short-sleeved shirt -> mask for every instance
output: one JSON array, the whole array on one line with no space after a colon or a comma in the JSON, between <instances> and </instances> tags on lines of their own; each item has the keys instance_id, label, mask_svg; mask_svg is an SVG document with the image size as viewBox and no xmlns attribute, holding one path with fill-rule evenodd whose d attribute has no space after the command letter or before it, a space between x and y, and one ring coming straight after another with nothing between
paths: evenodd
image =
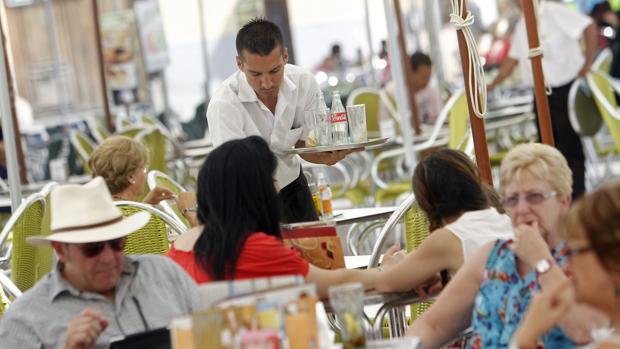
<instances>
[{"instance_id":1,"label":"short-sleeved shirt","mask_svg":"<svg viewBox=\"0 0 620 349\"><path fill-rule=\"evenodd\" d=\"M473 335L468 344L468 348L472 349L491 348L506 348L513 334L516 330L526 311L534 292L539 290L540 286L537 280L535 271L530 272L522 278L517 269L516 257L510 246L512 240L497 240L488 257L484 273L484 278L475 300L471 323ZM543 348L563 349L573 348L575 344L556 326L541 338ZM567 261L568 249L565 243L560 243L552 251L552 256L559 266L564 267Z\"/></svg>"},{"instance_id":2,"label":"short-sleeved shirt","mask_svg":"<svg viewBox=\"0 0 620 349\"><path fill-rule=\"evenodd\" d=\"M145 255L141 256L126 256L121 276L117 284L114 302L99 294L81 291L74 287L63 278L57 266L31 289L18 298L10 307L0 322L0 347L7 348L38 349L43 348L62 348L68 324L86 308L90 308L100 312L108 321L108 325L98 338L93 348L98 349L108 348L111 339L131 334L168 326L174 317L192 313L200 310L200 299L196 283L177 265L164 256Z\"/></svg>"},{"instance_id":3,"label":"short-sleeved shirt","mask_svg":"<svg viewBox=\"0 0 620 349\"><path fill-rule=\"evenodd\" d=\"M300 170L300 159L298 155L283 154L284 150L292 148L300 140L305 140L310 129L304 128L304 111L317 110L319 88L315 78L309 71L295 65L287 64L284 69L284 79L279 89L277 103L274 115L258 98L255 92L249 84L244 73L239 70L224 81L212 97L207 110L207 117L213 144L217 146L227 141L257 135L265 139L278 158L278 165L275 176L277 181L276 185L280 189L289 184L299 176Z\"/></svg>"},{"instance_id":4,"label":"short-sleeved shirt","mask_svg":"<svg viewBox=\"0 0 620 349\"><path fill-rule=\"evenodd\" d=\"M301 275L305 277L308 273L309 269L309 265L307 261L302 258L298 251L284 245L282 241L276 237L261 232L257 232L249 236L242 249L237 262L235 279L247 279L285 275ZM178 263L198 283L203 283L213 281L211 277L201 266L197 264L194 252L177 250L172 246L168 254L168 256Z\"/></svg>"},{"instance_id":5,"label":"short-sleeved shirt","mask_svg":"<svg viewBox=\"0 0 620 349\"><path fill-rule=\"evenodd\" d=\"M576 78L585 61L580 44L580 40L586 27L593 22L590 18L575 10L569 9L564 4L547 1L541 1L538 12L539 24L539 39L544 52L542 62L545 78L552 87L559 87L567 84ZM527 85L532 85L532 78L531 65L528 58L529 49L524 18L522 17L518 22L511 39L511 47L508 56L518 61L523 83Z\"/></svg>"}]
</instances>

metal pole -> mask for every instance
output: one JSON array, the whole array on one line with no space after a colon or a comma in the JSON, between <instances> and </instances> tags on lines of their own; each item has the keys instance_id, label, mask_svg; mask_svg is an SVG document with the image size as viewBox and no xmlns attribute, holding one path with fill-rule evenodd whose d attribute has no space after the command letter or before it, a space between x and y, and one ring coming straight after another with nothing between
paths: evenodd
<instances>
[{"instance_id":1,"label":"metal pole","mask_svg":"<svg viewBox=\"0 0 620 349\"><path fill-rule=\"evenodd\" d=\"M471 99L470 86L469 82L474 78L473 74L470 75L469 66L470 62L469 53L465 37L463 31L457 29L457 34L465 87L469 113L470 123L472 130L476 160L481 176L492 186L492 176L488 150L486 139L486 134L484 121L476 116L473 110L473 102ZM466 0L459 0L459 6L463 6L463 11L462 15L464 19L467 15Z\"/></svg>"},{"instance_id":2,"label":"metal pole","mask_svg":"<svg viewBox=\"0 0 620 349\"><path fill-rule=\"evenodd\" d=\"M370 77L370 82L374 84L376 82L376 78L375 74L376 74L373 64L372 64L374 56L374 52L372 42L371 28L370 24L369 11L368 0L364 0L365 20L367 41L369 53L368 54L369 59L368 61Z\"/></svg>"},{"instance_id":3,"label":"metal pole","mask_svg":"<svg viewBox=\"0 0 620 349\"><path fill-rule=\"evenodd\" d=\"M208 49L207 44L206 29L204 17L204 0L198 0L199 12L200 38L201 36L201 50L203 61L203 66L205 77L204 84L205 102L207 102L209 98L210 94L210 71Z\"/></svg>"},{"instance_id":4,"label":"metal pole","mask_svg":"<svg viewBox=\"0 0 620 349\"><path fill-rule=\"evenodd\" d=\"M542 55L535 55L530 57L533 77L537 114L541 137L541 141L546 144L553 146L554 142L550 113L546 91L544 73L542 66ZM529 48L531 49L540 47L540 43L538 33L538 25L536 16L534 12L534 5L532 0L523 0L523 13L525 21Z\"/></svg>"},{"instance_id":5,"label":"metal pole","mask_svg":"<svg viewBox=\"0 0 620 349\"><path fill-rule=\"evenodd\" d=\"M11 108L11 99L9 87L9 83L8 64L6 64L5 40L4 33L1 33L0 38L0 111L1 121L4 137L4 143L6 156L9 188L12 209L14 213L22 200L20 175L17 154L17 144L14 136L14 127Z\"/></svg>"},{"instance_id":6,"label":"metal pole","mask_svg":"<svg viewBox=\"0 0 620 349\"><path fill-rule=\"evenodd\" d=\"M403 136L403 142L405 150L405 158L410 174L412 174L416 160L413 148L414 137L411 126L411 114L404 73L403 61L400 59L401 55L400 49L397 43L398 32L398 28L396 24L395 13L392 4L392 0L384 0L384 7L388 32L388 47L391 64L392 74L392 79L394 80L396 89L396 97L398 105L398 110L401 117L401 129Z\"/></svg>"},{"instance_id":7,"label":"metal pole","mask_svg":"<svg viewBox=\"0 0 620 349\"><path fill-rule=\"evenodd\" d=\"M443 64L439 34L441 29L441 25L438 1L436 0L426 0L424 6L426 23L426 27L431 45L430 46L430 52L433 62L433 72L437 79L439 85L441 86L445 81L443 66Z\"/></svg>"},{"instance_id":8,"label":"metal pole","mask_svg":"<svg viewBox=\"0 0 620 349\"><path fill-rule=\"evenodd\" d=\"M418 113L415 97L414 83L412 74L413 74L412 68L409 62L409 58L407 54L404 27L402 20L402 14L400 4L400 0L394 0L394 8L396 23L398 28L397 38L401 56L394 56L391 58L392 65L397 58L398 57L402 60L402 66L408 93L407 96L413 123L414 130L416 135L420 135L421 133L420 123Z\"/></svg>"}]
</instances>

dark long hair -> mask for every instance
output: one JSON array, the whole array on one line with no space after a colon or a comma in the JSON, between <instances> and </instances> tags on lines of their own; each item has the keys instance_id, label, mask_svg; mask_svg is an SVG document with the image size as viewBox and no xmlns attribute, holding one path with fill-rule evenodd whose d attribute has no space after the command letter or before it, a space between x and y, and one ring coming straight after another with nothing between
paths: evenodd
<instances>
[{"instance_id":1,"label":"dark long hair","mask_svg":"<svg viewBox=\"0 0 620 349\"><path fill-rule=\"evenodd\" d=\"M212 151L199 172L197 190L198 214L200 221L206 223L203 231L194 247L197 264L215 280L221 280L228 277L234 278L236 271L236 265L241 251L248 237L256 231L281 238L279 226L279 200L273 181L273 175L277 165L277 159L263 139L257 136L252 136L244 139L228 141Z\"/></svg>"},{"instance_id":2,"label":"dark long hair","mask_svg":"<svg viewBox=\"0 0 620 349\"><path fill-rule=\"evenodd\" d=\"M412 181L413 191L419 206L429 216L431 231L440 228L444 219L469 211L479 210L494 206L500 208L498 196L493 189L483 181L475 164L463 152L449 149L442 149L433 153L419 162L415 169Z\"/></svg>"}]
</instances>

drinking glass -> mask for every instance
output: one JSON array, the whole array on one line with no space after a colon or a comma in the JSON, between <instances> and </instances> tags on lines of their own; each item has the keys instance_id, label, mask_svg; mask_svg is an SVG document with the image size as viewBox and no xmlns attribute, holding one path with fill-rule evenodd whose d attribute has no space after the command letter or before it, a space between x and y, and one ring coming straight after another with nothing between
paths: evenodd
<instances>
[{"instance_id":1,"label":"drinking glass","mask_svg":"<svg viewBox=\"0 0 620 349\"><path fill-rule=\"evenodd\" d=\"M350 283L329 287L328 291L330 304L340 322L342 342L345 349L360 348L365 347L365 336L362 322L363 310L363 303L364 291L361 283Z\"/></svg>"},{"instance_id":2,"label":"drinking glass","mask_svg":"<svg viewBox=\"0 0 620 349\"><path fill-rule=\"evenodd\" d=\"M313 112L314 117L315 135L317 135L318 145L323 146L331 145L332 143L330 116L329 112L325 109L320 109Z\"/></svg>"},{"instance_id":3,"label":"drinking glass","mask_svg":"<svg viewBox=\"0 0 620 349\"><path fill-rule=\"evenodd\" d=\"M366 115L365 110L365 104L359 104L357 105L351 105L346 107L347 111L349 127L349 131L350 139L351 143L363 143L367 141Z\"/></svg>"},{"instance_id":4,"label":"drinking glass","mask_svg":"<svg viewBox=\"0 0 620 349\"><path fill-rule=\"evenodd\" d=\"M317 129L314 115L315 111L304 111L304 117L305 127L307 127L309 131L306 140L306 147L313 147L318 145Z\"/></svg>"}]
</instances>

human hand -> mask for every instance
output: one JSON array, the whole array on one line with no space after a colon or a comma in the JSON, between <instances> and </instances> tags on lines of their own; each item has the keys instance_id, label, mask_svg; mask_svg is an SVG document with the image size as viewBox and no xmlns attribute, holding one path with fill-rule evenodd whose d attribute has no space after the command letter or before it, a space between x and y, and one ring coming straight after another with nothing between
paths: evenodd
<instances>
[{"instance_id":1,"label":"human hand","mask_svg":"<svg viewBox=\"0 0 620 349\"><path fill-rule=\"evenodd\" d=\"M102 314L95 310L87 308L79 315L71 320L67 328L65 335L64 348L67 349L88 349L92 347L100 335L108 326L108 322Z\"/></svg>"},{"instance_id":2,"label":"human hand","mask_svg":"<svg viewBox=\"0 0 620 349\"><path fill-rule=\"evenodd\" d=\"M536 221L531 225L522 224L515 228L515 234L511 248L518 258L522 260L531 267L534 268L537 262L543 259L551 259L552 257L548 246L543 238Z\"/></svg>"},{"instance_id":3,"label":"human hand","mask_svg":"<svg viewBox=\"0 0 620 349\"><path fill-rule=\"evenodd\" d=\"M528 347L537 342L539 337L546 333L558 323L574 303L574 293L568 280L555 287L536 294L532 298L521 324L515 333L514 340L521 347Z\"/></svg>"},{"instance_id":4,"label":"human hand","mask_svg":"<svg viewBox=\"0 0 620 349\"><path fill-rule=\"evenodd\" d=\"M325 152L321 152L314 154L319 162L323 164L329 165L333 165L337 163L348 155L352 153L361 151L365 148L355 148L353 149L341 150Z\"/></svg>"},{"instance_id":5,"label":"human hand","mask_svg":"<svg viewBox=\"0 0 620 349\"><path fill-rule=\"evenodd\" d=\"M579 76L583 78L585 78L590 71L591 69L591 63L586 62L579 71Z\"/></svg>"},{"instance_id":6,"label":"human hand","mask_svg":"<svg viewBox=\"0 0 620 349\"><path fill-rule=\"evenodd\" d=\"M167 188L158 185L149 192L144 199L143 202L148 204L155 205L164 200L176 199L176 195L172 191Z\"/></svg>"},{"instance_id":7,"label":"human hand","mask_svg":"<svg viewBox=\"0 0 620 349\"><path fill-rule=\"evenodd\" d=\"M437 273L427 280L413 289L418 294L421 299L425 299L434 294L438 293L443 287L441 280L441 277L439 273Z\"/></svg>"},{"instance_id":8,"label":"human hand","mask_svg":"<svg viewBox=\"0 0 620 349\"><path fill-rule=\"evenodd\" d=\"M406 256L406 252L400 248L400 243L395 243L384 253L383 258L381 263L381 267L385 270L387 270L393 267L403 260Z\"/></svg>"},{"instance_id":9,"label":"human hand","mask_svg":"<svg viewBox=\"0 0 620 349\"><path fill-rule=\"evenodd\" d=\"M182 213L185 209L196 207L197 201L196 194L192 192L181 192L176 198L176 202L177 206Z\"/></svg>"}]
</instances>

